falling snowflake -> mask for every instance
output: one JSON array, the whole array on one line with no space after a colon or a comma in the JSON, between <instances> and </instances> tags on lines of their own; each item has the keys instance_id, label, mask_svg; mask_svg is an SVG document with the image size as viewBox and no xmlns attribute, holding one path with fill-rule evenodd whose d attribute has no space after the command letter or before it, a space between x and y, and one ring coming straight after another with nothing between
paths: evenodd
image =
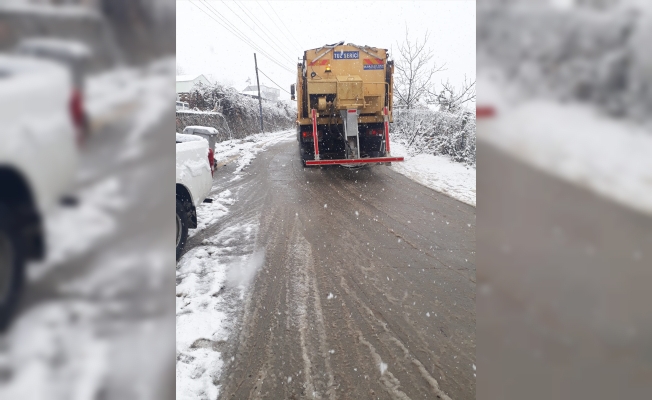
<instances>
[{"instance_id":1,"label":"falling snowflake","mask_svg":"<svg viewBox=\"0 0 652 400\"><path fill-rule=\"evenodd\" d=\"M379 366L381 375L383 375L387 369L387 364L381 361Z\"/></svg>"}]
</instances>

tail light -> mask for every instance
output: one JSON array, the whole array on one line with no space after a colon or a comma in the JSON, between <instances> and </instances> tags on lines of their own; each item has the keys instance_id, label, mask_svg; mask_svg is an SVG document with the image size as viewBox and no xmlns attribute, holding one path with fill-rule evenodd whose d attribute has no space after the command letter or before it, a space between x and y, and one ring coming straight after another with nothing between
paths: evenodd
<instances>
[{"instance_id":1,"label":"tail light","mask_svg":"<svg viewBox=\"0 0 652 400\"><path fill-rule=\"evenodd\" d=\"M78 89L74 89L70 100L69 107L72 121L76 129L76 133L77 143L79 147L83 144L84 136L84 114L82 96L81 92Z\"/></svg>"},{"instance_id":2,"label":"tail light","mask_svg":"<svg viewBox=\"0 0 652 400\"><path fill-rule=\"evenodd\" d=\"M312 139L312 132L310 131L306 131L302 132L302 138L307 141L311 141Z\"/></svg>"},{"instance_id":3,"label":"tail light","mask_svg":"<svg viewBox=\"0 0 652 400\"><path fill-rule=\"evenodd\" d=\"M368 132L368 134L374 136L378 136L382 135L382 131L379 129L370 129Z\"/></svg>"},{"instance_id":4,"label":"tail light","mask_svg":"<svg viewBox=\"0 0 652 400\"><path fill-rule=\"evenodd\" d=\"M491 118L495 116L496 112L494 108L490 106L480 106L476 108L476 118L482 119L485 118Z\"/></svg>"},{"instance_id":5,"label":"tail light","mask_svg":"<svg viewBox=\"0 0 652 400\"><path fill-rule=\"evenodd\" d=\"M208 157L209 164L211 171L212 176L214 175L215 169L215 165L214 150L209 148Z\"/></svg>"}]
</instances>

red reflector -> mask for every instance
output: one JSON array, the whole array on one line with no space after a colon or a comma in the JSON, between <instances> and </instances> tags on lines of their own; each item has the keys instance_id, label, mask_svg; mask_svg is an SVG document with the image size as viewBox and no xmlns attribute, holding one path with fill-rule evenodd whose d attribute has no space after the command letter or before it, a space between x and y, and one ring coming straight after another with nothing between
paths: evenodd
<instances>
[{"instance_id":1,"label":"red reflector","mask_svg":"<svg viewBox=\"0 0 652 400\"><path fill-rule=\"evenodd\" d=\"M81 146L84 139L83 135L84 123L84 115L82 95L80 91L75 88L72 93L71 98L69 104L69 109L72 121L76 129L77 137L77 142L78 146Z\"/></svg>"},{"instance_id":2,"label":"red reflector","mask_svg":"<svg viewBox=\"0 0 652 400\"><path fill-rule=\"evenodd\" d=\"M304 138L308 137L309 135L310 134L306 131L307 132L303 132L302 134Z\"/></svg>"},{"instance_id":3,"label":"red reflector","mask_svg":"<svg viewBox=\"0 0 652 400\"><path fill-rule=\"evenodd\" d=\"M495 110L493 107L489 106L482 106L476 108L476 117L479 118L491 118L495 116Z\"/></svg>"},{"instance_id":4,"label":"red reflector","mask_svg":"<svg viewBox=\"0 0 652 400\"><path fill-rule=\"evenodd\" d=\"M214 153L213 149L210 149L209 147L208 158L209 164L211 171L212 176L215 170Z\"/></svg>"},{"instance_id":5,"label":"red reflector","mask_svg":"<svg viewBox=\"0 0 652 400\"><path fill-rule=\"evenodd\" d=\"M348 113L355 113L358 111L355 109L350 109L349 108Z\"/></svg>"}]
</instances>

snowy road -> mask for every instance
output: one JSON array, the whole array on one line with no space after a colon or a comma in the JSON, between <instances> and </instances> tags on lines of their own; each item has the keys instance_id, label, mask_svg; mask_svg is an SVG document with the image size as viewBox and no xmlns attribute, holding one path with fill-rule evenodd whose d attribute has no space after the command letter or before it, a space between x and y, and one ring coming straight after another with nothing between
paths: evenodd
<instances>
[{"instance_id":1,"label":"snowy road","mask_svg":"<svg viewBox=\"0 0 652 400\"><path fill-rule=\"evenodd\" d=\"M475 208L433 191L384 166L358 170L338 168L304 169L300 163L292 132L279 138L279 144L270 146L244 167L237 157L230 157L215 174L212 210L203 209L204 217L213 219L194 233L177 268L177 398L250 398L378 398L383 399L430 398L475 399Z\"/></svg>"}]
</instances>

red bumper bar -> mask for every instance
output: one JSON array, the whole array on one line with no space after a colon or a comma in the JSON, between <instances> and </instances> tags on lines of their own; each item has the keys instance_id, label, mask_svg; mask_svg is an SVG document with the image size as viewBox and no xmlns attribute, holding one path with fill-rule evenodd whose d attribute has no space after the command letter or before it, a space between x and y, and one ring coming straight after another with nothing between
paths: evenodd
<instances>
[{"instance_id":1,"label":"red bumper bar","mask_svg":"<svg viewBox=\"0 0 652 400\"><path fill-rule=\"evenodd\" d=\"M337 165L360 164L378 163L393 162L400 162L404 161L404 157L377 157L373 158L353 159L344 159L322 160L306 160L306 166L315 165Z\"/></svg>"}]
</instances>

